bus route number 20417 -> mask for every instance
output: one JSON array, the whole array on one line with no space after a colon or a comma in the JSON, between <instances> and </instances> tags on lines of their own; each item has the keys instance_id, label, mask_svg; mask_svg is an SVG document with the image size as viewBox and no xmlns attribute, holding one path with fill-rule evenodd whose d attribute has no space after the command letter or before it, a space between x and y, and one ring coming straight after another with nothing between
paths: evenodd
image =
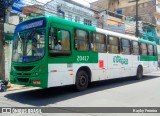
<instances>
[{"instance_id":1,"label":"bus route number 20417","mask_svg":"<svg viewBox=\"0 0 160 116\"><path fill-rule=\"evenodd\" d=\"M89 56L77 56L77 60L78 62L85 61L89 61Z\"/></svg>"}]
</instances>

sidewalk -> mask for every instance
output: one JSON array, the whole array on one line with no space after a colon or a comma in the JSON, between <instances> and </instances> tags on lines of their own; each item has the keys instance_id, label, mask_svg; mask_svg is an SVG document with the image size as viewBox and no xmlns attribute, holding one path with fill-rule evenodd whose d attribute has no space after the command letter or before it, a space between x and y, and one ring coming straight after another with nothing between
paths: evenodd
<instances>
[{"instance_id":1,"label":"sidewalk","mask_svg":"<svg viewBox=\"0 0 160 116\"><path fill-rule=\"evenodd\" d=\"M18 90L22 89L29 88L29 86L20 85L12 84L8 84L7 89L7 91L11 91Z\"/></svg>"}]
</instances>

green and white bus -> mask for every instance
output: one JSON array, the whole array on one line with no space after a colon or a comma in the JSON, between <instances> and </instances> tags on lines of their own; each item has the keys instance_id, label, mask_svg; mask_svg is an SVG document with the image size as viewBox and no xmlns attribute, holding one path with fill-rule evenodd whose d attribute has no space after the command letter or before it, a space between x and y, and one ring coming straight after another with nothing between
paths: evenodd
<instances>
[{"instance_id":1,"label":"green and white bus","mask_svg":"<svg viewBox=\"0 0 160 116\"><path fill-rule=\"evenodd\" d=\"M110 79L133 76L140 80L144 74L151 72L156 71L158 65L157 60L158 60L156 43L152 42L127 35L101 29L94 27L81 24L74 22L69 21L53 16L47 16L43 17L39 17L28 20L23 22L16 26L13 42L13 51L10 78L11 83L38 87L45 88L68 85L74 85L80 91L85 90L91 82Z\"/></svg>"}]
</instances>

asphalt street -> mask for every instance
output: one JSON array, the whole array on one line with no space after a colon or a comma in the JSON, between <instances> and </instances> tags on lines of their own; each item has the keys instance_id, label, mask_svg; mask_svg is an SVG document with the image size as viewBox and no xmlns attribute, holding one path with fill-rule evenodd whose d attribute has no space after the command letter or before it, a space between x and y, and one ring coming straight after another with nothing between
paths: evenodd
<instances>
[{"instance_id":1,"label":"asphalt street","mask_svg":"<svg viewBox=\"0 0 160 116\"><path fill-rule=\"evenodd\" d=\"M141 80L134 80L133 77L122 78L120 79L108 80L106 81L93 83L86 91L80 92L76 92L74 91L73 86L59 87L46 89L34 88L36 87L31 88L0 93L0 106L3 107L55 107L56 109L66 113L68 106L69 107L124 107L160 107L160 94L159 90L160 86L160 71L157 71L144 76L145 77ZM105 113L96 113L93 111L94 113L91 112L87 113L80 112L77 115L77 111L71 110L72 114L68 113L64 116L68 115L68 116L72 115L93 116L103 116L107 114ZM135 115L139 116L143 115L148 116L159 116L160 114L156 113L153 114L149 113L138 114L138 113L134 114L130 113L130 114L125 113L127 114L110 113L109 116L128 115L135 116ZM57 112L58 113L50 114L38 114L41 115L64 115ZM22 114L15 114L18 115L24 115ZM7 115L11 115L13 114L9 114Z\"/></svg>"}]
</instances>

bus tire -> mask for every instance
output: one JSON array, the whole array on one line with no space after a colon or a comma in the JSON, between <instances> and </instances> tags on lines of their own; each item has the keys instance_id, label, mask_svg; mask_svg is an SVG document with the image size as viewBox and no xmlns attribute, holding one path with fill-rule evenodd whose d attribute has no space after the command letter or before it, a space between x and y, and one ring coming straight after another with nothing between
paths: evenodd
<instances>
[{"instance_id":1,"label":"bus tire","mask_svg":"<svg viewBox=\"0 0 160 116\"><path fill-rule=\"evenodd\" d=\"M136 79L138 80L142 79L143 75L143 70L142 66L138 66L137 70Z\"/></svg>"},{"instance_id":2,"label":"bus tire","mask_svg":"<svg viewBox=\"0 0 160 116\"><path fill-rule=\"evenodd\" d=\"M81 70L77 72L75 86L77 91L83 91L87 89L89 82L89 80L88 75L85 71Z\"/></svg>"}]
</instances>

